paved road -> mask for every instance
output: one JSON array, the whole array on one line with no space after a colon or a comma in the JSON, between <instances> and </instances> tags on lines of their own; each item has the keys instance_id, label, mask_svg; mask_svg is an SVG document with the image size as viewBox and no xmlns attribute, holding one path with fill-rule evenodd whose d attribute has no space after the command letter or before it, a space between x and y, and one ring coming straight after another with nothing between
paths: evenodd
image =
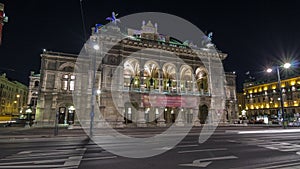
<instances>
[{"instance_id":1,"label":"paved road","mask_svg":"<svg viewBox=\"0 0 300 169\"><path fill-rule=\"evenodd\" d=\"M282 133L279 128L272 129L258 128L244 128L222 127L217 129L213 136L204 143L198 144L198 137L199 129L193 129L189 135L174 148L166 147L161 147L169 149L167 152L157 156L141 159L135 159L123 157L109 153L92 142L88 138L81 130L60 130L60 135L57 137L53 137L52 130L39 129L34 130L14 129L4 131L0 129L1 136L0 141L1 150L0 157L0 168L52 168L113 169L170 169L217 168L223 169L232 168L240 169L255 168L300 168L300 130ZM152 135L162 131L155 129L151 129L146 132L145 129L129 129L121 131L132 136ZM125 144L114 145L113 146L121 149ZM259 131L262 133L250 133L249 130ZM243 132L248 130L248 133ZM261 132L266 130L268 132Z\"/></svg>"}]
</instances>

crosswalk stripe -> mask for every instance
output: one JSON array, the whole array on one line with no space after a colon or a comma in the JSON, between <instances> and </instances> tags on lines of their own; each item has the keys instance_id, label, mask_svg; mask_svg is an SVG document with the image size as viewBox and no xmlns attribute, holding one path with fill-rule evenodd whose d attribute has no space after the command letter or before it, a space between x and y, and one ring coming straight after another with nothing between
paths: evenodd
<instances>
[{"instance_id":1,"label":"crosswalk stripe","mask_svg":"<svg viewBox=\"0 0 300 169\"><path fill-rule=\"evenodd\" d=\"M207 149L193 150L179 151L177 152L180 154L186 153L201 152L210 151L208 152L215 151L224 151L228 149L226 148L218 148L214 149Z\"/></svg>"}]
</instances>

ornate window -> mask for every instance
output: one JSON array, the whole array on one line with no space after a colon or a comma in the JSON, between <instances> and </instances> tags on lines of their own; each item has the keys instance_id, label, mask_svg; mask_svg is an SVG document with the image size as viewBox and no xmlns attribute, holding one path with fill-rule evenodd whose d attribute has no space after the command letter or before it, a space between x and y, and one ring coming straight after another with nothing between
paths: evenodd
<instances>
[{"instance_id":1,"label":"ornate window","mask_svg":"<svg viewBox=\"0 0 300 169\"><path fill-rule=\"evenodd\" d=\"M74 91L75 87L75 75L71 75L65 74L62 76L62 84L61 89L67 91L67 90L72 91Z\"/></svg>"}]
</instances>

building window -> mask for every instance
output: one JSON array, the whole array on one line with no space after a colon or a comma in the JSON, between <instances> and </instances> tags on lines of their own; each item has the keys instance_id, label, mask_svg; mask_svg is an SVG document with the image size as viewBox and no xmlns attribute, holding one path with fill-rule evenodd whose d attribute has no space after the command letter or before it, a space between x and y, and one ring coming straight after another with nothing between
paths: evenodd
<instances>
[{"instance_id":1,"label":"building window","mask_svg":"<svg viewBox=\"0 0 300 169\"><path fill-rule=\"evenodd\" d=\"M74 91L75 87L75 76L73 75L71 75L70 80L70 85L69 83L70 87L69 85L71 91Z\"/></svg>"},{"instance_id":2,"label":"building window","mask_svg":"<svg viewBox=\"0 0 300 169\"><path fill-rule=\"evenodd\" d=\"M39 81L35 81L34 83L34 87L38 87L39 85Z\"/></svg>"},{"instance_id":3,"label":"building window","mask_svg":"<svg viewBox=\"0 0 300 169\"><path fill-rule=\"evenodd\" d=\"M65 75L67 74L63 75L62 80L62 90L68 91L66 90L74 91L75 87L75 75Z\"/></svg>"}]
</instances>

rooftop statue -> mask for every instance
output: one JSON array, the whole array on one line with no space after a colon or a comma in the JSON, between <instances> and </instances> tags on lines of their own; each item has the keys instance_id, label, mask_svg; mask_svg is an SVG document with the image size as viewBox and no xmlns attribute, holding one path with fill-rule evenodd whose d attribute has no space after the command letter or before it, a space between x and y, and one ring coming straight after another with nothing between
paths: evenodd
<instances>
[{"instance_id":1,"label":"rooftop statue","mask_svg":"<svg viewBox=\"0 0 300 169\"><path fill-rule=\"evenodd\" d=\"M112 16L111 17L107 17L106 20L108 20L115 24L117 24L117 22L120 22L120 19L118 19L115 17L119 15L114 13L116 12L112 12Z\"/></svg>"}]
</instances>

